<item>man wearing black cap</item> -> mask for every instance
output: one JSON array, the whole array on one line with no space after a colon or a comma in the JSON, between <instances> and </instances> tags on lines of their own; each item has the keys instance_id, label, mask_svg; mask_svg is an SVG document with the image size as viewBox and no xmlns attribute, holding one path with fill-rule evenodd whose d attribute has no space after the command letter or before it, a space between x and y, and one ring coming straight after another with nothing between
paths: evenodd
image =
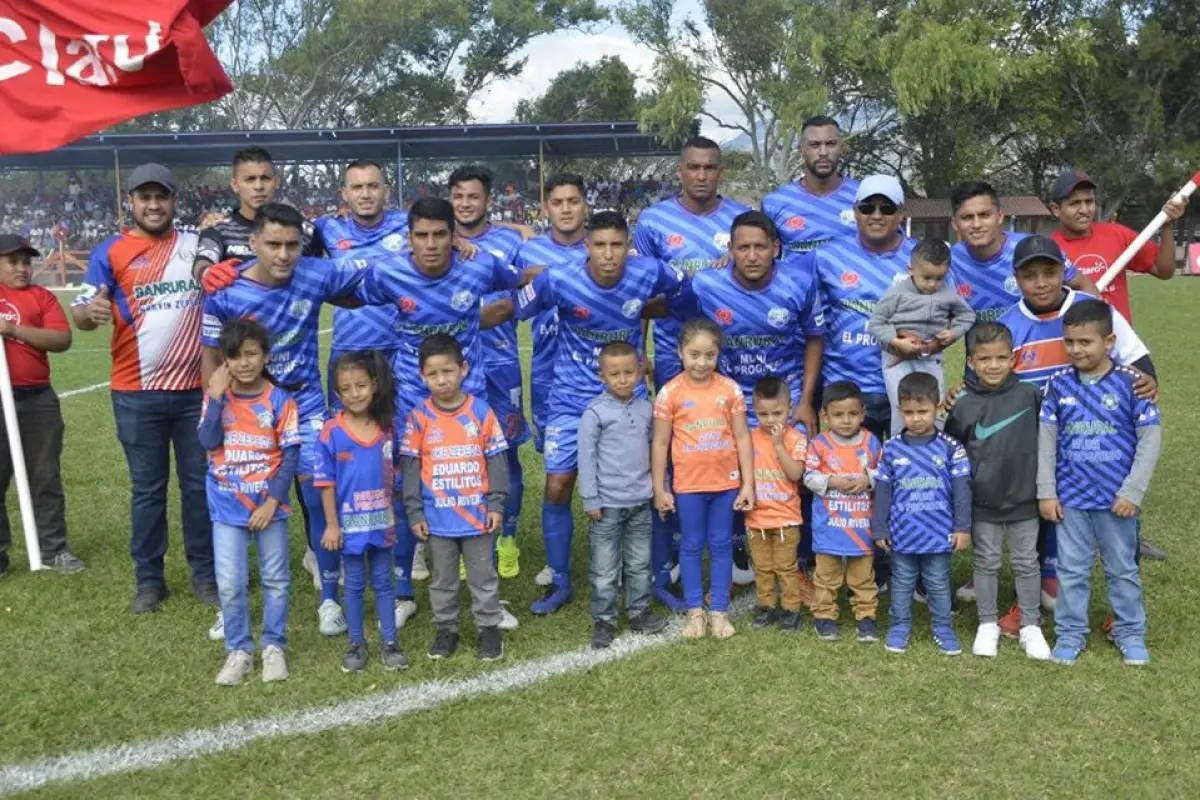
<instances>
[{"instance_id":1,"label":"man wearing black cap","mask_svg":"<svg viewBox=\"0 0 1200 800\"><path fill-rule=\"evenodd\" d=\"M28 241L16 235L4 234L0 236L0 330L11 380L43 565L62 574L82 571L86 564L68 550L64 498L60 468L64 428L58 397L51 386L48 352L65 352L71 345L71 331L57 298L45 288L31 283L32 259L41 255ZM11 532L4 500L13 472L6 432L0 425L0 577L8 570Z\"/></svg>"},{"instance_id":2,"label":"man wearing black cap","mask_svg":"<svg viewBox=\"0 0 1200 800\"><path fill-rule=\"evenodd\" d=\"M206 605L217 605L211 528L206 499L206 455L196 435L201 413L200 338L203 292L191 272L197 244L196 233L173 229L177 185L170 171L160 164L146 164L133 171L128 186L133 227L125 233L109 237L92 251L82 291L71 306L76 325L85 332L112 323L112 398L117 434L126 455L132 486L131 554L134 561L137 590L131 609L135 614L157 610L168 594L163 562L168 543L166 507L171 448L174 452L180 492L185 553L192 571L193 594Z\"/></svg>"},{"instance_id":3,"label":"man wearing black cap","mask_svg":"<svg viewBox=\"0 0 1200 800\"><path fill-rule=\"evenodd\" d=\"M1096 209L1096 183L1085 173L1076 169L1069 169L1057 177L1052 189L1050 208L1061 225L1051 236L1079 272L1097 281L1136 237L1136 232L1119 223L1095 221ZM1150 242L1143 246L1129 263L1127 269L1166 280L1173 276L1176 269L1173 224L1185 212L1188 200L1178 201L1172 197L1163 208L1168 220L1161 230L1160 245ZM1123 315L1126 320L1132 321L1126 277L1122 271L1104 291L1102 298Z\"/></svg>"}]
</instances>

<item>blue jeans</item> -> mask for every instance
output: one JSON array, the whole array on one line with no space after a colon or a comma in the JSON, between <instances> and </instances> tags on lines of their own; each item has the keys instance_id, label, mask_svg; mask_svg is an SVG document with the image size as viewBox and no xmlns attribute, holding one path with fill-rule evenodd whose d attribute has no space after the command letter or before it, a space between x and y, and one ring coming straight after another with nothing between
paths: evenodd
<instances>
[{"instance_id":1,"label":"blue jeans","mask_svg":"<svg viewBox=\"0 0 1200 800\"><path fill-rule=\"evenodd\" d=\"M679 562L684 604L689 610L703 608L702 556L706 544L709 552L710 582L710 610L717 612L727 611L732 580L733 558L732 554L733 502L737 494L736 488L720 492L680 493L675 495L681 533Z\"/></svg>"},{"instance_id":2,"label":"blue jeans","mask_svg":"<svg viewBox=\"0 0 1200 800\"><path fill-rule=\"evenodd\" d=\"M1146 622L1142 588L1136 558L1138 550L1138 518L1120 518L1106 510L1086 510L1063 508L1063 521L1057 525L1059 594L1055 610L1056 633L1060 642L1081 646L1089 633L1088 616L1091 571L1095 550L1099 550L1114 616L1113 637L1118 643L1130 639L1144 639Z\"/></svg>"},{"instance_id":3,"label":"blue jeans","mask_svg":"<svg viewBox=\"0 0 1200 800\"><path fill-rule=\"evenodd\" d=\"M904 554L892 552L891 595L890 611L891 625L911 625L911 607L918 578L922 579L934 630L951 626L951 606L950 575L951 553L919 554Z\"/></svg>"},{"instance_id":4,"label":"blue jeans","mask_svg":"<svg viewBox=\"0 0 1200 800\"><path fill-rule=\"evenodd\" d=\"M224 618L226 651L253 651L254 640L251 634L249 600L249 547L252 540L257 546L263 601L262 646L287 647L286 628L289 604L290 576L287 520L275 520L263 531L254 534L246 528L213 522L213 542L220 607Z\"/></svg>"},{"instance_id":5,"label":"blue jeans","mask_svg":"<svg viewBox=\"0 0 1200 800\"><path fill-rule=\"evenodd\" d=\"M375 596L376 612L380 624L381 638L385 644L396 641L395 616L394 612L395 592L392 573L393 553L391 548L368 547L365 553L357 555L343 554L342 559L344 570L344 608L350 643L365 643L364 624L364 596L369 573L370 582Z\"/></svg>"},{"instance_id":6,"label":"blue jeans","mask_svg":"<svg viewBox=\"0 0 1200 800\"><path fill-rule=\"evenodd\" d=\"M113 391L111 395L118 438L124 449L131 480L131 532L130 551L135 567L135 577L138 587L165 586L164 559L168 545L167 497L171 450L173 445L180 496L184 547L194 583L211 583L214 579L213 533L206 498L206 455L197 435L202 403L202 391L148 391Z\"/></svg>"},{"instance_id":7,"label":"blue jeans","mask_svg":"<svg viewBox=\"0 0 1200 800\"><path fill-rule=\"evenodd\" d=\"M589 521L589 541L590 551L589 576L591 588L590 611L593 619L615 624L618 578L623 574L626 597L626 613L631 619L646 611L649 607L652 585L651 560L651 510L649 502L629 508L605 508L599 521Z\"/></svg>"}]
</instances>

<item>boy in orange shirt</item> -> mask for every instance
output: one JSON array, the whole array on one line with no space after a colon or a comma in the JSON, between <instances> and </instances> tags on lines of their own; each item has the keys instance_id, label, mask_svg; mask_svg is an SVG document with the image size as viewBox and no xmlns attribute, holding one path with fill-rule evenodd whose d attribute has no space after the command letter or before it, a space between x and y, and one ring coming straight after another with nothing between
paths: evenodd
<instances>
[{"instance_id":1,"label":"boy in orange shirt","mask_svg":"<svg viewBox=\"0 0 1200 800\"><path fill-rule=\"evenodd\" d=\"M753 406L759 425L751 430L756 498L754 508L746 515L747 539L753 563L757 590L757 605L752 627L757 630L777 624L781 631L794 632L800 629L801 596L797 557L802 517L798 486L803 477L808 438L806 432L790 426L790 396L788 385L778 377L768 375L756 383L753 394ZM776 583L780 586L780 609L776 608Z\"/></svg>"}]
</instances>

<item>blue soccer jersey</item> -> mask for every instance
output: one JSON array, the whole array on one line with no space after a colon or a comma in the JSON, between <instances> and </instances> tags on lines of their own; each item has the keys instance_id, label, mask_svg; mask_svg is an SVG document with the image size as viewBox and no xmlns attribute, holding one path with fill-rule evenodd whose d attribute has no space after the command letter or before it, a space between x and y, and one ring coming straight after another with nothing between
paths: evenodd
<instances>
[{"instance_id":1,"label":"blue soccer jersey","mask_svg":"<svg viewBox=\"0 0 1200 800\"><path fill-rule=\"evenodd\" d=\"M229 320L241 317L251 317L271 332L271 350L267 367L274 379L281 385L296 386L295 397L302 422L301 429L302 436L315 438L320 429L320 423L312 430L312 419L323 423L325 404L318 366L318 324L322 304L332 298L352 295L370 271L363 269L366 262L358 259L335 260L301 257L297 263L291 280L281 285L269 286L245 277L245 271L256 262L248 262L239 267L241 275L237 281L207 298L204 309L201 342L205 347L218 348L221 327Z\"/></svg>"},{"instance_id":2,"label":"blue soccer jersey","mask_svg":"<svg viewBox=\"0 0 1200 800\"><path fill-rule=\"evenodd\" d=\"M1140 428L1160 425L1159 409L1153 402L1137 397L1132 387L1139 377L1135 370L1117 366L1095 382L1084 378L1073 368L1057 372L1047 381L1040 418L1043 423L1057 425L1057 437L1055 482L1059 502L1066 507L1084 510L1110 510L1131 470L1137 446L1137 433Z\"/></svg>"},{"instance_id":3,"label":"blue soccer jersey","mask_svg":"<svg viewBox=\"0 0 1200 800\"><path fill-rule=\"evenodd\" d=\"M853 210L859 182L843 175L840 185L832 193L821 196L812 194L798 181L789 183L764 196L760 207L775 223L784 247L790 250L802 252L813 250L842 235L854 232L856 223Z\"/></svg>"},{"instance_id":4,"label":"blue soccer jersey","mask_svg":"<svg viewBox=\"0 0 1200 800\"><path fill-rule=\"evenodd\" d=\"M729 253L730 231L733 219L749 209L745 205L723 197L716 208L705 214L697 214L687 209L677 197L651 205L639 215L633 237L633 246L639 255L655 258L687 277L718 265ZM681 372L682 367L678 355L678 338L683 322L699 313L698 307L689 309L680 309L678 315L653 321L653 334L656 388L660 388Z\"/></svg>"},{"instance_id":5,"label":"blue soccer jersey","mask_svg":"<svg viewBox=\"0 0 1200 800\"><path fill-rule=\"evenodd\" d=\"M520 270L540 266L550 269L562 264L582 262L587 258L586 238L572 245L563 245L556 241L550 232L528 240L520 246L514 264ZM558 328L557 309L552 308L531 318L532 336L531 383L552 384L554 377Z\"/></svg>"},{"instance_id":6,"label":"blue soccer jersey","mask_svg":"<svg viewBox=\"0 0 1200 800\"><path fill-rule=\"evenodd\" d=\"M489 292L514 289L519 284L519 272L510 264L504 264L482 250L474 259L466 260L453 253L448 271L434 279L421 272L407 255L395 260L375 261L358 287L357 296L367 304L390 304L398 309L397 328L400 340L392 363L396 385L396 410L401 417L428 396L428 390L421 378L418 363L418 349L424 338L439 333L454 336L459 342L470 369L463 383L463 391L483 396L486 384L482 341L480 335L480 299Z\"/></svg>"},{"instance_id":7,"label":"blue soccer jersey","mask_svg":"<svg viewBox=\"0 0 1200 800\"><path fill-rule=\"evenodd\" d=\"M350 255L385 259L394 258L407 247L408 220L407 213L399 210L385 211L381 221L373 227L364 227L351 217L328 216L315 220L315 239L325 253L334 258ZM391 352L397 345L396 325L397 311L393 306L370 306L357 309L334 308L332 349L337 352L376 349Z\"/></svg>"},{"instance_id":8,"label":"blue soccer jersey","mask_svg":"<svg viewBox=\"0 0 1200 800\"><path fill-rule=\"evenodd\" d=\"M641 311L649 300L660 295L673 296L682 285L679 275L655 259L639 256L629 256L622 276L613 287L600 287L592 277L585 261L550 269L542 273L518 295L518 314L520 319L529 319L550 310L558 311L560 330L550 403L553 410L581 415L592 399L604 389L598 374L600 349L610 341L627 341L640 350L642 343ZM639 383L638 396L646 397L646 388Z\"/></svg>"},{"instance_id":9,"label":"blue soccer jersey","mask_svg":"<svg viewBox=\"0 0 1200 800\"><path fill-rule=\"evenodd\" d=\"M487 381L486 399L498 419L509 446L516 447L529 439L529 431L524 415L522 371L519 356L519 344L516 321L513 319L481 332ZM504 264L513 264L523 241L520 234L510 229L489 226L483 233L468 240ZM512 297L507 291L484 295L481 306Z\"/></svg>"},{"instance_id":10,"label":"blue soccer jersey","mask_svg":"<svg viewBox=\"0 0 1200 800\"><path fill-rule=\"evenodd\" d=\"M895 249L882 253L869 250L860 243L856 233L826 242L815 254L815 272L825 316L825 342L822 378L825 384L846 380L855 382L864 393L882 394L886 392L883 379L881 351L877 341L867 332L867 325L875 305L895 281L907 279L910 256L916 242L905 237Z\"/></svg>"},{"instance_id":11,"label":"blue soccer jersey","mask_svg":"<svg viewBox=\"0 0 1200 800\"><path fill-rule=\"evenodd\" d=\"M965 241L960 241L951 248L950 282L955 285L958 293L976 313L977 321L992 321L998 319L1022 298L1013 269L1013 253L1017 244L1030 234L1016 232L1003 233L1004 243L1002 249L990 259L979 261L972 256ZM1065 268L1064 282L1073 279L1077 273L1069 262Z\"/></svg>"},{"instance_id":12,"label":"blue soccer jersey","mask_svg":"<svg viewBox=\"0 0 1200 800\"><path fill-rule=\"evenodd\" d=\"M757 424L752 399L754 386L762 377L776 375L788 384L793 404L799 402L803 380L804 353L808 337L820 337L825 332L821 304L812 278L806 270L791 269L782 261L769 283L761 289L751 290L741 285L734 275L733 266L699 273L691 280L691 293L695 298L700 312L718 324L725 334L719 362L720 372L733 379L743 392L748 410L748 421L752 426Z\"/></svg>"},{"instance_id":13,"label":"blue soccer jersey","mask_svg":"<svg viewBox=\"0 0 1200 800\"><path fill-rule=\"evenodd\" d=\"M325 423L316 447L316 461L313 483L318 488L334 488L338 520L343 537L342 554L361 555L369 548L387 548L396 544L393 497L399 488L398 451L395 447L391 430L381 430L369 441L359 439L347 426L342 412Z\"/></svg>"},{"instance_id":14,"label":"blue soccer jersey","mask_svg":"<svg viewBox=\"0 0 1200 800\"><path fill-rule=\"evenodd\" d=\"M902 554L917 555L953 552L951 536L955 531L954 524L953 480L971 477L970 465L965 449L959 442L940 432L923 444L912 443L902 434L889 439L884 446L875 477L877 484L891 484L892 500L887 521L892 550Z\"/></svg>"}]
</instances>

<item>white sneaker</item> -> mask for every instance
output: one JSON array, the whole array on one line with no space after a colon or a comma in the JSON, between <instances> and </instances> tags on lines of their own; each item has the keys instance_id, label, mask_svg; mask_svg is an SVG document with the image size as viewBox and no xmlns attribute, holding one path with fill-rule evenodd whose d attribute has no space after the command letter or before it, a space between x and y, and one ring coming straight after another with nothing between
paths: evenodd
<instances>
[{"instance_id":1,"label":"white sneaker","mask_svg":"<svg viewBox=\"0 0 1200 800\"><path fill-rule=\"evenodd\" d=\"M732 583L739 586L749 585L755 582L755 577L752 569L742 569L734 565L732 573Z\"/></svg>"},{"instance_id":2,"label":"white sneaker","mask_svg":"<svg viewBox=\"0 0 1200 800\"><path fill-rule=\"evenodd\" d=\"M973 579L956 589L955 595L958 600L963 603L970 603L976 601L976 594Z\"/></svg>"},{"instance_id":3,"label":"white sneaker","mask_svg":"<svg viewBox=\"0 0 1200 800\"><path fill-rule=\"evenodd\" d=\"M998 623L979 624L972 649L973 654L977 656L992 658L996 657L998 650L998 644L1001 633Z\"/></svg>"},{"instance_id":4,"label":"white sneaker","mask_svg":"<svg viewBox=\"0 0 1200 800\"><path fill-rule=\"evenodd\" d=\"M314 589L321 590L320 571L316 559L315 554L311 549L307 549L302 562L303 568L311 574L313 579Z\"/></svg>"},{"instance_id":5,"label":"white sneaker","mask_svg":"<svg viewBox=\"0 0 1200 800\"><path fill-rule=\"evenodd\" d=\"M411 618L417 613L418 607L414 600L397 598L395 602L395 626L397 630L402 629L410 618Z\"/></svg>"},{"instance_id":6,"label":"white sneaker","mask_svg":"<svg viewBox=\"0 0 1200 800\"><path fill-rule=\"evenodd\" d=\"M286 680L289 676L284 651L278 646L272 645L265 648L262 653L262 679L264 683Z\"/></svg>"},{"instance_id":7,"label":"white sneaker","mask_svg":"<svg viewBox=\"0 0 1200 800\"><path fill-rule=\"evenodd\" d=\"M347 623L340 606L335 600L324 600L318 610L319 631L323 635L329 637L340 635L347 631Z\"/></svg>"},{"instance_id":8,"label":"white sneaker","mask_svg":"<svg viewBox=\"0 0 1200 800\"><path fill-rule=\"evenodd\" d=\"M502 618L498 626L501 631L509 631L516 630L519 626L519 620L509 611L509 603L506 601L500 601Z\"/></svg>"},{"instance_id":9,"label":"white sneaker","mask_svg":"<svg viewBox=\"0 0 1200 800\"><path fill-rule=\"evenodd\" d=\"M535 584L542 587L550 586L553 582L553 572L548 564L535 576Z\"/></svg>"},{"instance_id":10,"label":"white sneaker","mask_svg":"<svg viewBox=\"0 0 1200 800\"><path fill-rule=\"evenodd\" d=\"M411 575L412 580L422 581L429 580L430 576L430 572L425 560L425 547L424 543L418 543L415 548Z\"/></svg>"},{"instance_id":11,"label":"white sneaker","mask_svg":"<svg viewBox=\"0 0 1200 800\"><path fill-rule=\"evenodd\" d=\"M243 678L253 670L253 657L251 653L244 651L231 651L216 678L216 684L224 686L233 686L239 684Z\"/></svg>"},{"instance_id":12,"label":"white sneaker","mask_svg":"<svg viewBox=\"0 0 1200 800\"><path fill-rule=\"evenodd\" d=\"M1019 634L1019 641L1029 659L1044 661L1051 660L1051 650L1040 627L1035 624L1021 627Z\"/></svg>"},{"instance_id":13,"label":"white sneaker","mask_svg":"<svg viewBox=\"0 0 1200 800\"><path fill-rule=\"evenodd\" d=\"M208 638L212 641L220 641L224 640L225 636L223 613L218 610L216 620L208 631Z\"/></svg>"}]
</instances>

